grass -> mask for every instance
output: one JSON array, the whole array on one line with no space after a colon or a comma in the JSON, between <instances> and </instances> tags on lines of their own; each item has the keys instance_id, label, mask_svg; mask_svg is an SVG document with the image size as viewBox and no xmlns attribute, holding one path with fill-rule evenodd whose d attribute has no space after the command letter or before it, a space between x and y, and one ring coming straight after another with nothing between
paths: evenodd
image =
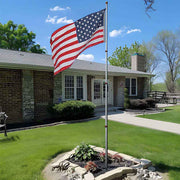
<instances>
[{"instance_id":1,"label":"grass","mask_svg":"<svg viewBox=\"0 0 180 180\"><path fill-rule=\"evenodd\" d=\"M137 117L141 117L149 119L159 120L163 121L176 123L180 124L180 106L173 106L171 107L167 107L165 112L160 113L156 114L152 114L140 115Z\"/></svg>"},{"instance_id":2,"label":"grass","mask_svg":"<svg viewBox=\"0 0 180 180\"><path fill-rule=\"evenodd\" d=\"M104 120L100 119L99 120L81 123L70 124L29 130L9 133L7 139L0 133L0 180L43 180L41 172L47 163L56 155L70 150L82 142L84 142L98 146L104 147ZM153 164L168 172L171 180L180 180L180 155L179 151L180 147L180 136L174 134L138 127L110 121L109 124L109 149L128 154L140 158L146 158L151 160Z\"/></svg>"}]
</instances>

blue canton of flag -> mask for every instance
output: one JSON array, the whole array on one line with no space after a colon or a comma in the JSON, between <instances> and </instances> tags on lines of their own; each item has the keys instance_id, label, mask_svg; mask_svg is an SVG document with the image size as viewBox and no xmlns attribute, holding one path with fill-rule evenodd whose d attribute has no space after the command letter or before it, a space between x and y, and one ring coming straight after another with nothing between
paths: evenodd
<instances>
[{"instance_id":1,"label":"blue canton of flag","mask_svg":"<svg viewBox=\"0 0 180 180\"><path fill-rule=\"evenodd\" d=\"M92 35L96 30L98 28L102 26L103 26L104 18L104 13L105 9L103 10L102 10L98 12L93 13L87 16L76 21L75 24L77 32L78 41L81 42L85 41L91 37Z\"/></svg>"}]
</instances>

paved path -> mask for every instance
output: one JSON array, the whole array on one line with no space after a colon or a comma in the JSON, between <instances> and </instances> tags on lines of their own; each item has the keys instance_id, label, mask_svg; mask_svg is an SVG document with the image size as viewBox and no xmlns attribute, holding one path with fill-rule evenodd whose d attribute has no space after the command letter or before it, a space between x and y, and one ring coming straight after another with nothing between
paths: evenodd
<instances>
[{"instance_id":1,"label":"paved path","mask_svg":"<svg viewBox=\"0 0 180 180\"><path fill-rule=\"evenodd\" d=\"M168 122L161 121L157 120L152 120L138 117L137 118L135 114L133 114L126 112L121 111L117 111L117 112L110 113L108 116L108 119L111 120L127 124L131 124L132 125L144 127L157 130L169 132L173 133L178 134L180 135L180 124ZM105 116L101 114L101 117L104 118L105 118Z\"/></svg>"}]
</instances>

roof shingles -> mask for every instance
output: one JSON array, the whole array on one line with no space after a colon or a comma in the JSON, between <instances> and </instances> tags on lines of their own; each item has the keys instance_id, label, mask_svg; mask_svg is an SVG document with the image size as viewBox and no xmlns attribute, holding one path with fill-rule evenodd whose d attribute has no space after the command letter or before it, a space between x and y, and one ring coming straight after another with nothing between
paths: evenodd
<instances>
[{"instance_id":1,"label":"roof shingles","mask_svg":"<svg viewBox=\"0 0 180 180\"><path fill-rule=\"evenodd\" d=\"M16 51L12 50L0 49L0 68L3 67L10 68L15 68L30 69L28 68L35 69L46 70L53 71L53 62L51 58L51 55L39 54L24 52ZM76 59L74 63L70 68L72 70L89 71L104 72L105 70L105 64L94 62ZM146 76L152 76L152 74L138 71L134 71L130 69L120 67L116 66L108 65L108 72L111 73L131 74L141 75Z\"/></svg>"}]
</instances>

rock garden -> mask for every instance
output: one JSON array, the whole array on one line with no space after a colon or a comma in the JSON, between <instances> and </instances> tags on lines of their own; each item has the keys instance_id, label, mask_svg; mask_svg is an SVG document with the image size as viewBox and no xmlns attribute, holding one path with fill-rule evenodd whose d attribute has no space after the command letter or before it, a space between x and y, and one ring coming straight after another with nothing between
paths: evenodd
<instances>
[{"instance_id":1,"label":"rock garden","mask_svg":"<svg viewBox=\"0 0 180 180\"><path fill-rule=\"evenodd\" d=\"M108 167L106 170L105 163L105 152L103 148L98 147L82 143L71 151L66 153L62 156L59 157L54 161L48 165L43 172L45 179L50 180L136 180L134 179L141 180L156 180L163 179L162 175L160 175L152 165L151 161L144 159L138 159L128 155L109 150L108 153Z\"/></svg>"}]
</instances>

